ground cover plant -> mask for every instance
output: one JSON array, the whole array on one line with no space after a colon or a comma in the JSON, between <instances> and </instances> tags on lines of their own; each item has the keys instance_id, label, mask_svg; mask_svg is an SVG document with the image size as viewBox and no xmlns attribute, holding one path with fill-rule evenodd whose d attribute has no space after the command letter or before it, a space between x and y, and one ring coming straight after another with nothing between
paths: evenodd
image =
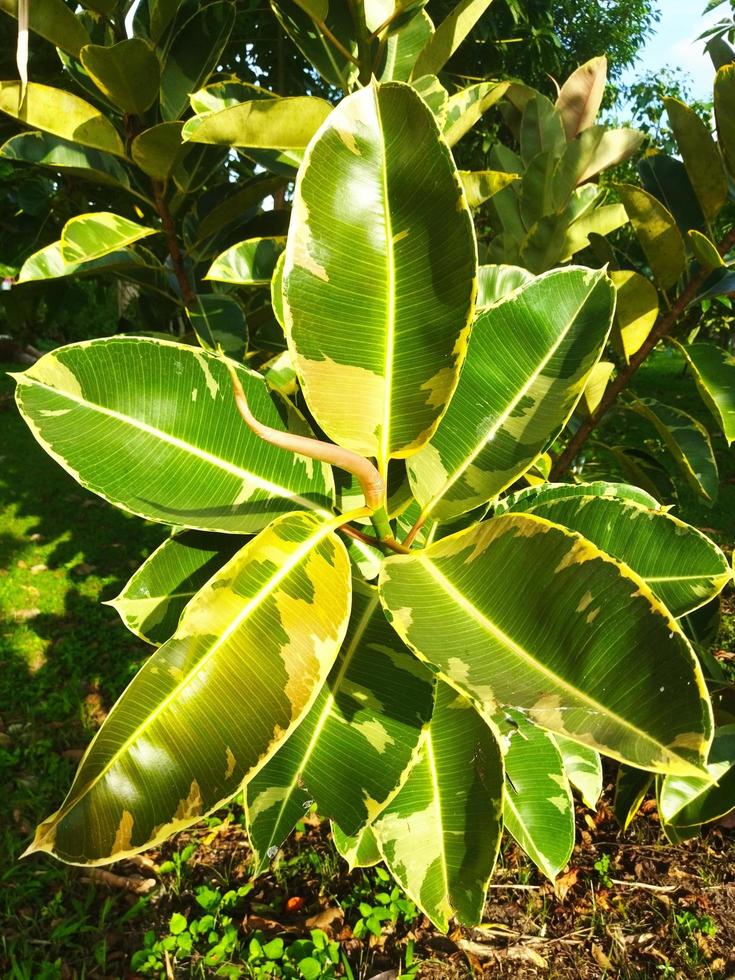
<instances>
[{"instance_id":1,"label":"ground cover plant","mask_svg":"<svg viewBox=\"0 0 735 980\"><path fill-rule=\"evenodd\" d=\"M19 276L26 281L146 264L135 288L168 292L191 326L191 336L139 335L88 341L53 350L16 378L18 405L35 438L82 486L128 512L172 530L111 602L130 631L155 648L108 715L83 758L66 799L39 827L27 853L47 851L69 863L92 867L130 858L205 819L241 795L251 876L267 875L289 833L312 811L331 822L336 847L355 868L385 863L396 883L357 905L356 938L423 914L440 930L480 923L504 828L552 882L566 866L575 844L573 788L593 807L603 790L603 755L622 764L614 805L627 826L653 780L664 830L677 843L731 811L735 756L731 685L726 671L708 650L713 612L732 575L723 550L642 487L606 479L568 485L546 481L558 438L593 394L620 296L607 272L576 265L544 271L586 248L592 232L619 227L628 217L589 181L635 152L638 136L594 125L605 82L600 59L571 75L554 103L524 87L491 80L448 94L436 75L490 3L465 0L435 30L421 4L355 5L344 18L327 5L273 4L279 22L341 96L280 98L233 78L210 83L189 97L177 69L189 21L155 37L153 10L139 17L136 39L114 40L125 11L117 10L94 44L79 46L80 73L113 103L83 136L120 160L128 181L160 162L162 126L179 161L192 143L217 148L221 162L238 146L255 166L295 176L287 234L240 241L216 256L217 235L197 257L223 291L209 293L179 240L171 209L187 196L172 173L148 175L168 257L138 251L159 230L106 210L73 216L56 242L28 258ZM472 206L509 200L520 175L507 170L459 171L452 148L500 98L521 142L520 266L479 264ZM167 937L146 936L133 968L168 971L171 954L218 967L239 948L235 915L256 886L251 882L223 892L197 887L198 919L172 914ZM349 969L333 939L316 924L309 939L288 952L279 938L252 936L247 969L328 976ZM4 112L69 145L55 130L67 92L21 81L4 85ZM145 105L135 103L118 70L133 60L151 81ZM186 76L186 87L206 83L217 59ZM240 288L261 313L249 335ZM604 886L612 885L608 854L593 865ZM152 164L137 141L154 135ZM492 244L512 243L512 222ZM172 857L170 870L180 877L185 859ZM667 432L681 429L670 406ZM215 3L201 13L224 16Z\"/></svg>"}]
</instances>

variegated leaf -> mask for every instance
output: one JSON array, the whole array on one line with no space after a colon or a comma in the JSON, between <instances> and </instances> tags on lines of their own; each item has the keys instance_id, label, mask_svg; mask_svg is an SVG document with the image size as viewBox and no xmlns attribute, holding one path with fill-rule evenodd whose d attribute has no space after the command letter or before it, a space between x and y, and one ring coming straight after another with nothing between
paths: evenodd
<instances>
[{"instance_id":1,"label":"variegated leaf","mask_svg":"<svg viewBox=\"0 0 735 980\"><path fill-rule=\"evenodd\" d=\"M443 128L443 135L445 140L450 146L454 146L480 119L485 112L499 101L509 88L509 82L483 82L469 86L450 96L447 107L446 119Z\"/></svg>"},{"instance_id":2,"label":"variegated leaf","mask_svg":"<svg viewBox=\"0 0 735 980\"><path fill-rule=\"evenodd\" d=\"M615 286L617 297L615 324L613 342L619 354L629 363L631 358L641 347L648 337L658 318L659 310L658 292L652 282L634 271L611 271L610 276Z\"/></svg>"},{"instance_id":3,"label":"variegated leaf","mask_svg":"<svg viewBox=\"0 0 735 980\"><path fill-rule=\"evenodd\" d=\"M195 822L231 796L264 765L308 711L326 679L344 637L350 610L349 558L330 525L309 514L293 514L276 521L240 551L190 602L175 634L146 663L114 707L82 760L70 792L59 810L40 825L29 851L49 851L66 862L80 864L108 863L152 845Z\"/></svg>"},{"instance_id":4,"label":"variegated leaf","mask_svg":"<svg viewBox=\"0 0 735 980\"><path fill-rule=\"evenodd\" d=\"M566 423L584 389L589 373L600 355L610 330L614 304L614 289L604 273L574 267L541 276L515 290L477 317L473 327L467 358L458 387L447 412L431 442L407 463L412 487L426 515L445 521L492 499L521 476Z\"/></svg>"},{"instance_id":5,"label":"variegated leaf","mask_svg":"<svg viewBox=\"0 0 735 980\"><path fill-rule=\"evenodd\" d=\"M270 284L278 261L285 246L285 237L271 237L250 239L234 245L218 256L208 271L205 278L237 285L257 286Z\"/></svg>"},{"instance_id":6,"label":"variegated leaf","mask_svg":"<svg viewBox=\"0 0 735 980\"><path fill-rule=\"evenodd\" d=\"M476 249L471 217L451 155L441 140L430 110L410 86L400 83L372 84L345 99L333 112L309 147L297 183L284 267L284 311L288 338L307 403L321 428L337 443L363 455L377 457L384 473L390 457L410 455L430 438L454 390L464 355L476 288ZM443 243L440 251L430 245L434 240Z\"/></svg>"},{"instance_id":7,"label":"variegated leaf","mask_svg":"<svg viewBox=\"0 0 735 980\"><path fill-rule=\"evenodd\" d=\"M218 358L188 346L158 340L120 337L66 346L45 356L24 373L17 376L16 398L22 414L37 440L79 483L123 509L162 523L241 534L259 531L280 514L301 509L328 512L333 494L331 471L323 465L272 446L257 437L243 424L234 402L227 366ZM268 393L263 377L238 366L238 373L255 416L266 424L286 431L287 407Z\"/></svg>"},{"instance_id":8,"label":"variegated leaf","mask_svg":"<svg viewBox=\"0 0 735 980\"><path fill-rule=\"evenodd\" d=\"M694 492L709 501L714 501L718 495L719 485L718 469L708 432L700 422L680 409L649 398L636 398L628 404L629 409L650 422L671 454L682 475Z\"/></svg>"},{"instance_id":9,"label":"variegated leaf","mask_svg":"<svg viewBox=\"0 0 735 980\"><path fill-rule=\"evenodd\" d=\"M304 721L264 768L249 782L246 791L247 830L261 869L268 864L268 855L286 838L311 802L315 802L320 816L333 819L346 834L354 835L375 818L398 790L416 753L421 735L432 714L434 685L432 676L402 644L385 619L376 589L356 583L351 619L343 649L325 685Z\"/></svg>"},{"instance_id":10,"label":"variegated leaf","mask_svg":"<svg viewBox=\"0 0 735 980\"><path fill-rule=\"evenodd\" d=\"M661 772L698 774L708 749L712 723L711 707L701 670L690 646L675 621L640 578L580 536L531 514L506 514L443 539L418 552L385 560L380 582L381 595L388 617L402 639L452 683L491 710L496 703L520 709L535 723L629 764ZM535 586L527 587L532 573Z\"/></svg>"},{"instance_id":11,"label":"variegated leaf","mask_svg":"<svg viewBox=\"0 0 735 980\"><path fill-rule=\"evenodd\" d=\"M108 602L114 607L129 630L147 642L157 646L165 642L174 634L185 606L217 571L245 545L245 539L236 536L197 531L185 531L166 539L135 572L117 597Z\"/></svg>"},{"instance_id":12,"label":"variegated leaf","mask_svg":"<svg viewBox=\"0 0 735 980\"><path fill-rule=\"evenodd\" d=\"M700 395L720 427L730 445L735 441L735 356L711 343L698 343L682 345L675 342L676 346L686 359L692 370Z\"/></svg>"},{"instance_id":13,"label":"variegated leaf","mask_svg":"<svg viewBox=\"0 0 735 980\"><path fill-rule=\"evenodd\" d=\"M478 269L478 285L477 308L478 312L488 308L515 290L533 280L534 276L526 270L520 267L500 264L501 265L481 265Z\"/></svg>"},{"instance_id":14,"label":"variegated leaf","mask_svg":"<svg viewBox=\"0 0 735 980\"><path fill-rule=\"evenodd\" d=\"M562 497L553 492L547 494L544 487L517 497L507 510L532 513L580 534L610 556L624 562L642 579L675 617L680 617L704 604L720 593L733 577L729 563L719 548L702 533L664 510L613 494L584 494L584 485L573 488L577 492Z\"/></svg>"},{"instance_id":15,"label":"variegated leaf","mask_svg":"<svg viewBox=\"0 0 735 980\"><path fill-rule=\"evenodd\" d=\"M96 212L74 216L63 227L60 240L62 259L68 263L88 262L125 248L144 238L156 233L155 229L151 229L111 212Z\"/></svg>"},{"instance_id":16,"label":"variegated leaf","mask_svg":"<svg viewBox=\"0 0 735 980\"><path fill-rule=\"evenodd\" d=\"M588 808L595 810L603 788L603 774L600 754L595 750L557 734L554 738L561 754L566 776L572 787L579 791L583 802Z\"/></svg>"},{"instance_id":17,"label":"variegated leaf","mask_svg":"<svg viewBox=\"0 0 735 980\"><path fill-rule=\"evenodd\" d=\"M614 811L616 819L624 831L628 829L629 825L635 817L654 779L653 775L649 772L627 766L620 766L616 782L614 804Z\"/></svg>"},{"instance_id":18,"label":"variegated leaf","mask_svg":"<svg viewBox=\"0 0 735 980\"><path fill-rule=\"evenodd\" d=\"M335 848L348 864L351 871L356 868L371 867L381 862L382 858L374 832L371 826L366 826L357 836L350 836L343 833L337 824L332 823L332 834Z\"/></svg>"},{"instance_id":19,"label":"variegated leaf","mask_svg":"<svg viewBox=\"0 0 735 980\"><path fill-rule=\"evenodd\" d=\"M707 764L707 778L666 776L659 787L658 802L661 819L664 824L673 824L676 829L696 827L717 819L735 809L735 725L730 724L716 729Z\"/></svg>"},{"instance_id":20,"label":"variegated leaf","mask_svg":"<svg viewBox=\"0 0 735 980\"><path fill-rule=\"evenodd\" d=\"M481 919L487 886L496 860L502 828L503 764L500 748L492 730L468 700L444 683L438 685L435 710L421 755L401 791L373 825L380 850L391 872L412 901L444 932L453 916L466 925L476 925Z\"/></svg>"},{"instance_id":21,"label":"variegated leaf","mask_svg":"<svg viewBox=\"0 0 735 980\"><path fill-rule=\"evenodd\" d=\"M510 730L504 759L506 774L503 813L505 827L540 870L553 881L569 860L574 844L575 828L573 799L560 752L552 735L531 723L520 712L509 712ZM508 727L507 723L500 728L506 733Z\"/></svg>"}]
</instances>

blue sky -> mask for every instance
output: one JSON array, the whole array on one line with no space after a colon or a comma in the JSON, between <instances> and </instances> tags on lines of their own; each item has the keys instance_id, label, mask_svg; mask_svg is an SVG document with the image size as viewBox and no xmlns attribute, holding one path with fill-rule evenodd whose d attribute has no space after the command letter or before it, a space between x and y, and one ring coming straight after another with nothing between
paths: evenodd
<instances>
[{"instance_id":1,"label":"blue sky","mask_svg":"<svg viewBox=\"0 0 735 980\"><path fill-rule=\"evenodd\" d=\"M726 5L705 17L701 16L706 0L658 0L662 16L655 36L649 41L634 69L624 74L623 81L630 82L643 71L650 69L654 70L666 67L681 68L691 76L692 93L695 98L711 98L714 73L710 59L703 51L703 42L694 41L705 28L723 18L730 11Z\"/></svg>"}]
</instances>

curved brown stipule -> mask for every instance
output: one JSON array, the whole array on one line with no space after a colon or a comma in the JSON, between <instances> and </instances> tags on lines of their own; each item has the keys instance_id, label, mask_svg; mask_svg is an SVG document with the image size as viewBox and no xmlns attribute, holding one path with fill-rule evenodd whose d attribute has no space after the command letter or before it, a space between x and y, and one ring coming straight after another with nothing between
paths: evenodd
<instances>
[{"instance_id":1,"label":"curved brown stipule","mask_svg":"<svg viewBox=\"0 0 735 980\"><path fill-rule=\"evenodd\" d=\"M369 460L341 447L312 438L278 430L259 422L252 414L243 388L234 366L230 361L224 358L232 381L234 395L238 410L245 423L254 433L265 441L285 450L339 467L354 475L358 479L364 495L366 506L372 511L376 511L383 506L385 498L385 484L378 470Z\"/></svg>"}]
</instances>

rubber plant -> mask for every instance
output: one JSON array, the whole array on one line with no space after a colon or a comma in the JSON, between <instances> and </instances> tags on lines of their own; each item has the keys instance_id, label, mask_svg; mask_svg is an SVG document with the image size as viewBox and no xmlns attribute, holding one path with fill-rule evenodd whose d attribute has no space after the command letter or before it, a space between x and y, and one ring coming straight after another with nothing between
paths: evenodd
<instances>
[{"instance_id":1,"label":"rubber plant","mask_svg":"<svg viewBox=\"0 0 735 980\"><path fill-rule=\"evenodd\" d=\"M406 892L439 927L479 921L504 826L551 879L569 859L574 837L572 786L593 805L601 785L600 753L663 777L707 784L714 715L702 668L680 622L719 593L732 575L719 548L639 489L621 484L517 486L568 421L606 344L613 321L615 290L605 271L572 266L535 277L479 265L471 212L445 128L413 84L370 79L362 66L349 94L322 118L301 152L289 232L272 277L273 311L282 320L294 399L221 350L215 335L201 338L209 350L151 337L122 336L70 345L49 353L16 379L18 407L38 441L79 482L111 503L172 530L113 602L126 626L155 648L93 740L58 811L40 825L30 849L79 865L108 863L155 845L243 792L249 837L262 870L309 806L332 821L336 844L354 865L384 861ZM463 23L489 5L463 1L457 20L419 45L419 62L438 71ZM219 128L228 107L183 126ZM304 2L297 7L322 23L330 5ZM372 60L391 51L376 24ZM393 4L396 21L421 4Z\"/></svg>"}]
</instances>

